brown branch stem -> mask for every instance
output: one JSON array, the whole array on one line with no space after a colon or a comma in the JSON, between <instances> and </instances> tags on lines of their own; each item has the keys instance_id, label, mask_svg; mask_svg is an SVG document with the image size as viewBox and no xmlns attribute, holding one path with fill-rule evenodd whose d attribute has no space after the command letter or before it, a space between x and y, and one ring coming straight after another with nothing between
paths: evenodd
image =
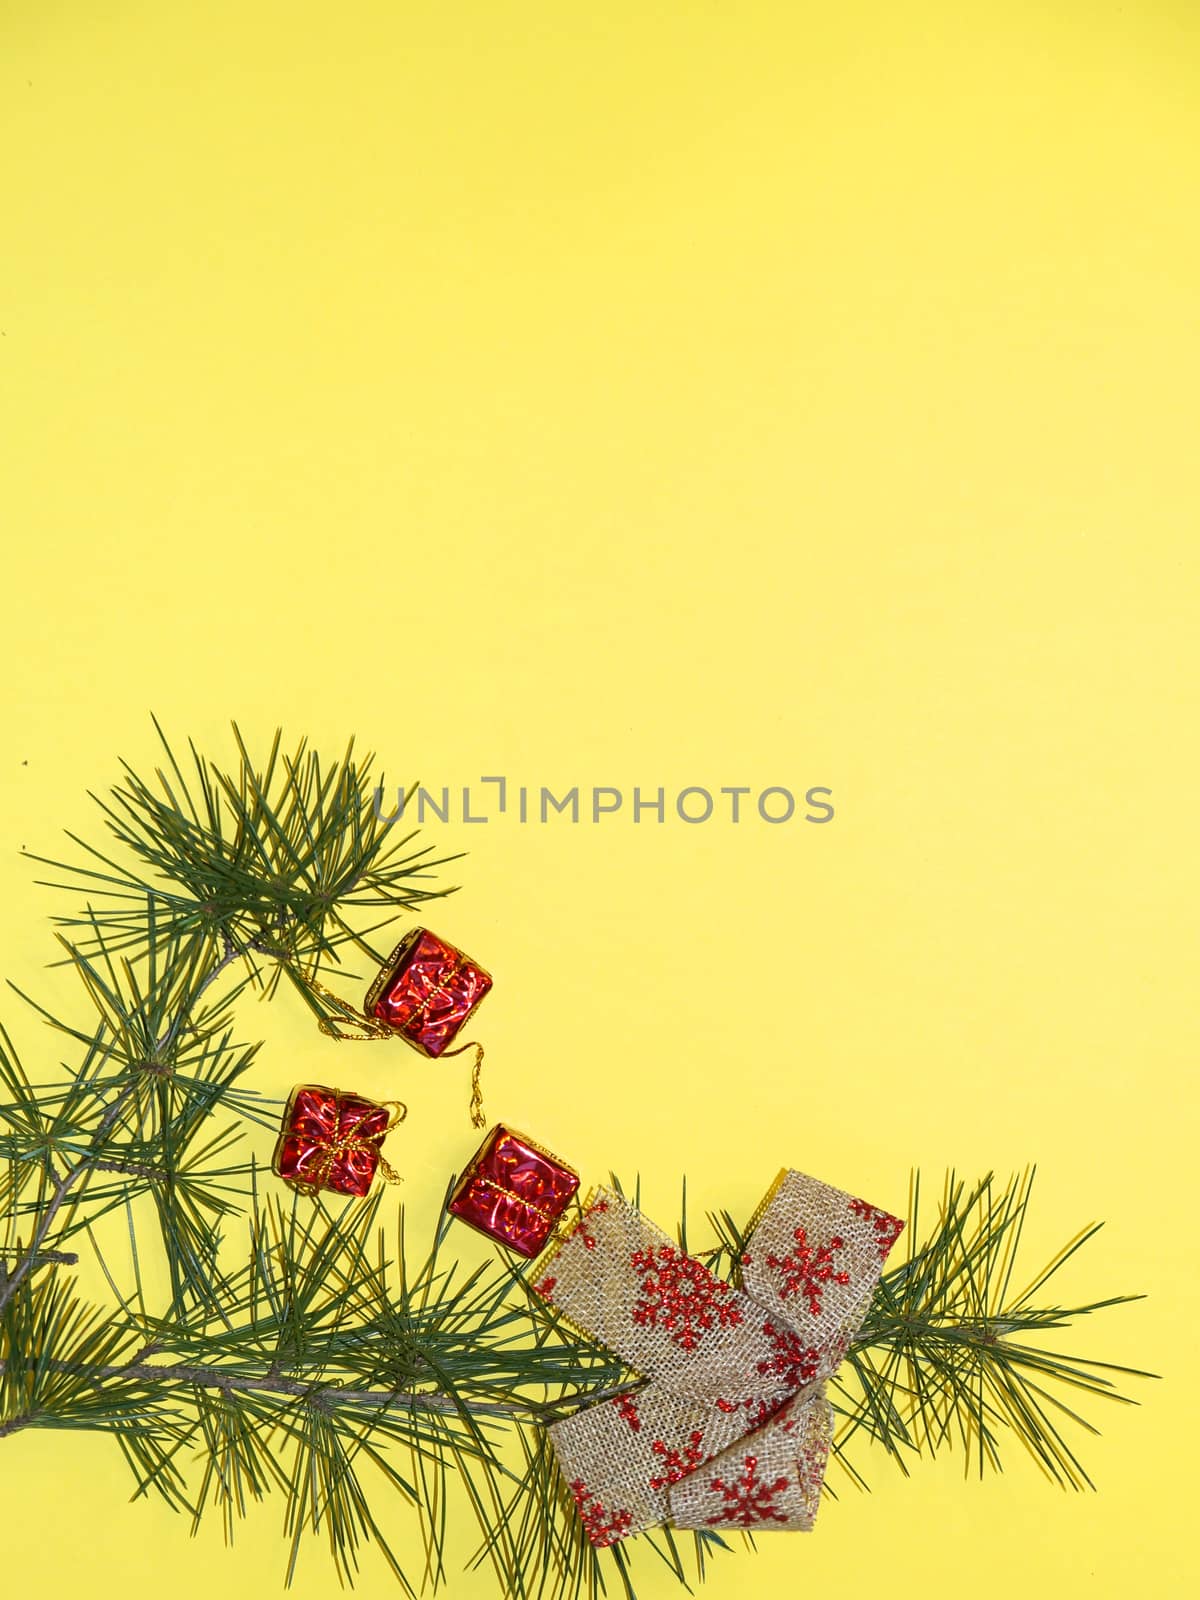
<instances>
[{"instance_id":1,"label":"brown branch stem","mask_svg":"<svg viewBox=\"0 0 1200 1600\"><path fill-rule=\"evenodd\" d=\"M545 1420L574 1403L573 1397L555 1402L470 1400L464 1402L439 1391L423 1392L402 1390L354 1389L332 1384L316 1384L267 1372L254 1374L217 1367L190 1364L158 1365L137 1361L128 1364L82 1369L73 1363L49 1361L46 1365L54 1372L86 1372L96 1386L133 1382L146 1385L158 1384L215 1390L226 1394L243 1393L270 1394L305 1402L318 1408L347 1403L384 1410L395 1406L447 1414L466 1411L471 1415L529 1421ZM623 1384L577 1396L579 1404L590 1404L615 1398L640 1385ZM37 1414L28 1413L0 1424L0 1438L33 1424ZM5 1372L7 1363L0 1361L0 1375Z\"/></svg>"}]
</instances>

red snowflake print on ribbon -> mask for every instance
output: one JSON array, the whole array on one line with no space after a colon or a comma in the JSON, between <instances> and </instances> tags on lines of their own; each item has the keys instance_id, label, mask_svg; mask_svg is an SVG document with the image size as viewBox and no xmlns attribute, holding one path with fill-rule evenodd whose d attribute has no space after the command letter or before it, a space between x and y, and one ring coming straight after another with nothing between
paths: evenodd
<instances>
[{"instance_id":1,"label":"red snowflake print on ribbon","mask_svg":"<svg viewBox=\"0 0 1200 1600\"><path fill-rule=\"evenodd\" d=\"M720 1477L712 1479L710 1487L722 1496L725 1503L721 1509L706 1519L708 1525L731 1524L747 1526L768 1521L786 1522L788 1518L774 1503L779 1495L788 1487L789 1480L785 1475L768 1484L759 1479L757 1457L749 1453L744 1458L744 1472L730 1484Z\"/></svg>"},{"instance_id":2,"label":"red snowflake print on ribbon","mask_svg":"<svg viewBox=\"0 0 1200 1600\"><path fill-rule=\"evenodd\" d=\"M533 1286L533 1292L547 1301L551 1300L557 1281L555 1276L548 1276L539 1283Z\"/></svg>"},{"instance_id":3,"label":"red snowflake print on ribbon","mask_svg":"<svg viewBox=\"0 0 1200 1600\"><path fill-rule=\"evenodd\" d=\"M629 1396L621 1395L613 1398L612 1403L633 1432L640 1431L641 1421L635 1401Z\"/></svg>"},{"instance_id":4,"label":"red snowflake print on ribbon","mask_svg":"<svg viewBox=\"0 0 1200 1600\"><path fill-rule=\"evenodd\" d=\"M590 1251L596 1248L597 1241L587 1226L589 1218L593 1215L607 1212L609 1208L606 1201L600 1200L590 1207L573 1231L580 1236L585 1248Z\"/></svg>"},{"instance_id":5,"label":"red snowflake print on ribbon","mask_svg":"<svg viewBox=\"0 0 1200 1600\"><path fill-rule=\"evenodd\" d=\"M643 1276L640 1286L640 1297L630 1313L635 1325L665 1329L679 1348L690 1352L697 1347L704 1333L712 1329L738 1325L743 1321L739 1306L728 1301L729 1285L717 1279L699 1262L666 1244L656 1250L638 1250L631 1255L631 1267Z\"/></svg>"},{"instance_id":6,"label":"red snowflake print on ribbon","mask_svg":"<svg viewBox=\"0 0 1200 1600\"><path fill-rule=\"evenodd\" d=\"M662 1475L650 1477L649 1484L653 1490L677 1483L692 1472L705 1459L702 1448L703 1432L696 1430L691 1432L687 1443L682 1451L668 1447L663 1440L653 1440L651 1449L663 1460L664 1470Z\"/></svg>"},{"instance_id":7,"label":"red snowflake print on ribbon","mask_svg":"<svg viewBox=\"0 0 1200 1600\"><path fill-rule=\"evenodd\" d=\"M888 1213L861 1200L854 1199L849 1203L849 1210L856 1216L871 1221L877 1238L880 1260L884 1262L904 1226L904 1222Z\"/></svg>"},{"instance_id":8,"label":"red snowflake print on ribbon","mask_svg":"<svg viewBox=\"0 0 1200 1600\"><path fill-rule=\"evenodd\" d=\"M744 1401L744 1408L751 1419L751 1428L761 1427L790 1403L787 1396L770 1401L762 1399Z\"/></svg>"},{"instance_id":9,"label":"red snowflake print on ribbon","mask_svg":"<svg viewBox=\"0 0 1200 1600\"><path fill-rule=\"evenodd\" d=\"M779 1293L783 1300L796 1296L804 1298L812 1315L820 1315L824 1287L830 1283L845 1285L849 1283L849 1273L834 1270L834 1253L844 1248L844 1240L839 1236L832 1236L827 1246L809 1246L806 1230L801 1226L794 1230L796 1248L786 1257L767 1256L767 1266L780 1275L783 1281Z\"/></svg>"},{"instance_id":10,"label":"red snowflake print on ribbon","mask_svg":"<svg viewBox=\"0 0 1200 1600\"><path fill-rule=\"evenodd\" d=\"M717 1398L715 1402L717 1408L725 1414L730 1415L740 1410L745 1411L751 1419L747 1429L754 1429L761 1426L791 1402L791 1397L786 1395L770 1401L760 1398L751 1398L738 1402L732 1402L724 1398Z\"/></svg>"},{"instance_id":11,"label":"red snowflake print on ribbon","mask_svg":"<svg viewBox=\"0 0 1200 1600\"><path fill-rule=\"evenodd\" d=\"M818 1369L819 1357L817 1348L806 1345L799 1335L787 1328L777 1328L769 1319L763 1326L763 1333L771 1341L776 1353L771 1358L757 1363L757 1373L781 1378L790 1389L796 1389L815 1378Z\"/></svg>"},{"instance_id":12,"label":"red snowflake print on ribbon","mask_svg":"<svg viewBox=\"0 0 1200 1600\"><path fill-rule=\"evenodd\" d=\"M607 1511L601 1503L588 1492L582 1480L576 1479L570 1485L572 1495L589 1541L597 1548L605 1548L617 1542L631 1529L632 1514L626 1510Z\"/></svg>"}]
</instances>

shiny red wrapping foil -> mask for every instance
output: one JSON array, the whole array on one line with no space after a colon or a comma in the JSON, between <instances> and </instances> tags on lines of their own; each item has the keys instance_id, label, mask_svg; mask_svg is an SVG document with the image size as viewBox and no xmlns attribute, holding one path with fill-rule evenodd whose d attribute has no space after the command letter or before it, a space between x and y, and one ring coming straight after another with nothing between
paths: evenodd
<instances>
[{"instance_id":1,"label":"shiny red wrapping foil","mask_svg":"<svg viewBox=\"0 0 1200 1600\"><path fill-rule=\"evenodd\" d=\"M508 1248L530 1259L539 1253L579 1187L579 1177L559 1160L500 1125L491 1132L459 1182L447 1206L451 1213Z\"/></svg>"},{"instance_id":2,"label":"shiny red wrapping foil","mask_svg":"<svg viewBox=\"0 0 1200 1600\"><path fill-rule=\"evenodd\" d=\"M380 1159L379 1145L391 1121L388 1109L362 1097L319 1086L306 1085L296 1088L289 1099L274 1157L276 1175L295 1186L310 1191L324 1188L343 1195L365 1196L369 1191Z\"/></svg>"},{"instance_id":3,"label":"shiny red wrapping foil","mask_svg":"<svg viewBox=\"0 0 1200 1600\"><path fill-rule=\"evenodd\" d=\"M489 974L452 946L425 929L414 929L396 950L387 967L369 988L364 1008L367 1015L390 1026L427 1055L437 1057L448 1047L465 1021L493 984Z\"/></svg>"}]
</instances>

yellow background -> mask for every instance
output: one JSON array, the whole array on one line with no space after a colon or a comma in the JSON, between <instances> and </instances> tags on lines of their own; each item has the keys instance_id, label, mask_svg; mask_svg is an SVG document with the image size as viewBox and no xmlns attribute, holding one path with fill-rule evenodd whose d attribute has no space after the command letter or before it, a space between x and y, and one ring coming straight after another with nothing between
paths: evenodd
<instances>
[{"instance_id":1,"label":"yellow background","mask_svg":"<svg viewBox=\"0 0 1200 1600\"><path fill-rule=\"evenodd\" d=\"M649 1206L670 1223L685 1170L697 1205L747 1210L785 1162L900 1209L911 1163L972 1173L1041 1163L1034 1255L1096 1216L1110 1223L1069 1279L1081 1295L1144 1289L1152 1298L1081 1329L1072 1347L1162 1371L1084 1447L1100 1493L1060 1494L1019 1460L1002 1480L962 1482L953 1460L901 1477L879 1461L871 1497L843 1492L811 1537L779 1535L714 1570L712 1597L805 1592L1170 1594L1192 1576L1195 1391L1195 860L1200 37L1189 0L1130 3L483 3L0 3L0 382L3 391L3 970L52 998L47 894L16 849L58 850L63 825L99 831L83 794L155 755L147 712L225 752L227 720L377 748L393 781L464 784L492 772L535 786L830 785L833 824L432 825L464 888L435 921L498 975L485 1011L490 1107L597 1177L643 1170ZM279 1506L261 1511L232 1553L156 1506L128 1506L125 1467L106 1441L26 1434L3 1445L5 1576L12 1588L252 1596L280 1586ZM460 1074L385 1053L338 1069L414 1105L397 1150L419 1218L472 1147ZM330 1049L286 1000L245 1018L268 1041L257 1082L272 1093L328 1070ZM54 1043L13 999L4 1010L30 1063L56 1060ZM294 1592L324 1596L331 1576L314 1548ZM453 1596L491 1595L485 1574L453 1578ZM676 1592L648 1570L645 1596Z\"/></svg>"}]
</instances>

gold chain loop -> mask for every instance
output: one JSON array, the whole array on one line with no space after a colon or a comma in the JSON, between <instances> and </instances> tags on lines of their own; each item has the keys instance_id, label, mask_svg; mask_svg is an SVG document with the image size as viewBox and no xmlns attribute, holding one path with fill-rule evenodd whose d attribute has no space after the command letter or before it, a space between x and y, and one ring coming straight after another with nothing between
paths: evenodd
<instances>
[{"instance_id":1,"label":"gold chain loop","mask_svg":"<svg viewBox=\"0 0 1200 1600\"><path fill-rule=\"evenodd\" d=\"M358 1032L346 1032L341 1024L328 1017L318 1017L319 1031L341 1042L371 1042L403 1035L401 1031L357 1013L348 1025L362 1030ZM471 1041L450 1051L442 1052L443 1056L453 1056L472 1049L476 1052L472 1069L470 1111L471 1124L479 1129L486 1127L481 1084L481 1068L485 1050L479 1042ZM352 1011L352 1007L313 977L307 977L306 982L312 990L345 1011ZM390 1105L400 1102L383 1102Z\"/></svg>"}]
</instances>

